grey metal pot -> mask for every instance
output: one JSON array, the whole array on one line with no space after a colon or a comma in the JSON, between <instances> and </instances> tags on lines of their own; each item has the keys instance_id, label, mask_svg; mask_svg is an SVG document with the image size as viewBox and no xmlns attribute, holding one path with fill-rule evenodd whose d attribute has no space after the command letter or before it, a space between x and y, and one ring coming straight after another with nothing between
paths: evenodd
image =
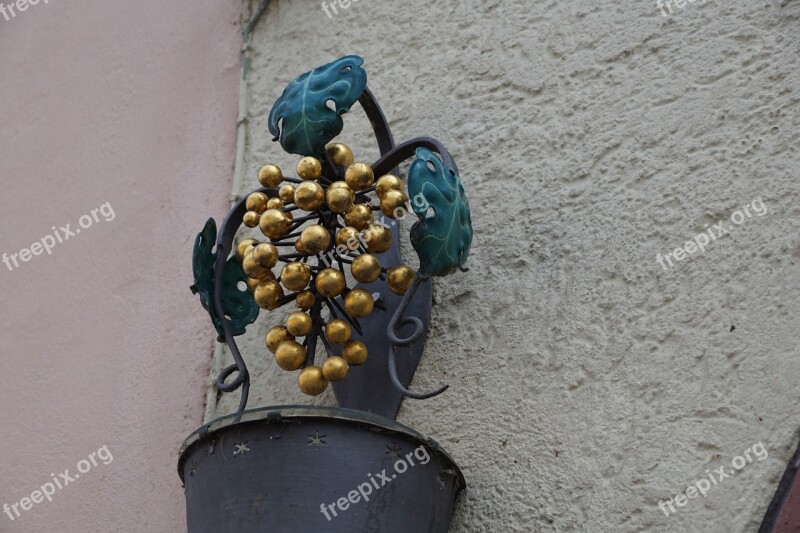
<instances>
[{"instance_id":1,"label":"grey metal pot","mask_svg":"<svg viewBox=\"0 0 800 533\"><path fill-rule=\"evenodd\" d=\"M351 409L299 406L280 406L246 411L237 424L234 415L216 420L191 435L182 447L178 469L185 486L189 533L317 533L322 532L445 533L448 529L456 497L465 486L464 477L452 458L434 441L386 417Z\"/></svg>"}]
</instances>

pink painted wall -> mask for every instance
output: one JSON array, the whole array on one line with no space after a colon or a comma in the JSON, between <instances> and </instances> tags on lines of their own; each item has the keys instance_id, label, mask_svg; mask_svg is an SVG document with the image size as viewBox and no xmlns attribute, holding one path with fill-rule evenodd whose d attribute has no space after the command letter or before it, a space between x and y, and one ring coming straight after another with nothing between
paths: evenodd
<instances>
[{"instance_id":1,"label":"pink painted wall","mask_svg":"<svg viewBox=\"0 0 800 533\"><path fill-rule=\"evenodd\" d=\"M114 461L99 465L13 521L0 513L0 531L185 532L183 493L176 470L177 451L185 435L202 423L205 388L214 334L197 298L190 294L192 241L208 216L221 217L226 211L235 147L240 36L240 2L212 0L144 0L129 2L43 0L7 21L0 14L0 228L0 253L13 254L52 233L51 226L78 225L80 217L109 202L115 214L113 221L98 213L99 220L73 237L12 270L0 262L0 338L2 342L0 404L0 505L15 503L67 469L74 475L79 461L106 445Z\"/></svg>"}]
</instances>

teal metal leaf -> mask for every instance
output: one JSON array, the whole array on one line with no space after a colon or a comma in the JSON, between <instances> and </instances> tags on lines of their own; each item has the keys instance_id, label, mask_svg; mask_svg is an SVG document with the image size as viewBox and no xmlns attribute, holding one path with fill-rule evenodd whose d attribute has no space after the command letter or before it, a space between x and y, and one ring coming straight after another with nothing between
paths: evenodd
<instances>
[{"instance_id":1,"label":"teal metal leaf","mask_svg":"<svg viewBox=\"0 0 800 533\"><path fill-rule=\"evenodd\" d=\"M425 148L417 148L416 159L412 164L408 174L408 189L412 208L420 219L411 227L411 242L420 259L419 273L421 277L442 276L453 272L458 268L466 272L465 264L468 256L473 234L469 205L458 174L453 171L444 168L441 160L431 151ZM429 213L430 208L433 212L432 217Z\"/></svg>"},{"instance_id":2,"label":"teal metal leaf","mask_svg":"<svg viewBox=\"0 0 800 533\"><path fill-rule=\"evenodd\" d=\"M240 282L245 282L248 278L235 254L227 260L222 279L222 306L233 336L244 334L247 325L255 321L258 316L259 309L251 293L246 287L242 291L239 287ZM217 256L212 250L216 242L217 232L216 224L213 218L209 218L200 234L196 236L193 255L193 271L195 284L191 287L192 292L200 295L201 303L210 315L218 334L218 339L221 343L224 339L221 320L216 314L212 305L214 286L214 273Z\"/></svg>"},{"instance_id":3,"label":"teal metal leaf","mask_svg":"<svg viewBox=\"0 0 800 533\"><path fill-rule=\"evenodd\" d=\"M318 156L323 153L326 144L341 133L344 125L341 115L347 112L363 93L367 83L367 73L361 66L364 60L358 56L353 55L343 57L328 64L319 67L302 75L288 85L271 110L268 121L269 130L275 141L279 140L285 152L306 156ZM330 109L327 104L330 100L335 104L335 110Z\"/></svg>"}]
</instances>

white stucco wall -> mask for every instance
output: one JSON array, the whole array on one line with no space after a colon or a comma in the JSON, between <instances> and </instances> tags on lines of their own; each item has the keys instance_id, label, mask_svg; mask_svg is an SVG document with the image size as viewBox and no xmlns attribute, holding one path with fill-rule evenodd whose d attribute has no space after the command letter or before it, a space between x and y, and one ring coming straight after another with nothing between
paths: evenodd
<instances>
[{"instance_id":1,"label":"white stucco wall","mask_svg":"<svg viewBox=\"0 0 800 533\"><path fill-rule=\"evenodd\" d=\"M453 532L570 531L755 531L800 434L798 338L800 230L798 195L800 2L707 1L688 4L666 19L653 1L625 2L498 0L393 1L361 0L329 20L317 1L274 0L255 33L249 94L246 192L256 187L256 169L269 161L292 169L297 159L282 152L266 131L266 114L287 83L302 72L346 54L364 56L371 86L400 141L426 133L443 141L458 162L473 211L475 235L468 273L436 280L433 322L425 354L412 387L423 391L446 382L451 390L433 401L404 403L398 420L440 441L462 466L470 486L460 497ZM251 406L308 402L297 389L294 375L278 370L263 346L263 333L280 319L262 317L242 345L255 375ZM760 441L769 453L666 518L657 503L676 494ZM663 269L655 259L721 222L732 231L674 266ZM342 141L353 146L358 159L372 161L378 153L361 109L348 113ZM732 225L734 211L760 197L767 211ZM234 411L236 397L223 399L215 414ZM332 394L315 400L332 405Z\"/></svg>"}]
</instances>

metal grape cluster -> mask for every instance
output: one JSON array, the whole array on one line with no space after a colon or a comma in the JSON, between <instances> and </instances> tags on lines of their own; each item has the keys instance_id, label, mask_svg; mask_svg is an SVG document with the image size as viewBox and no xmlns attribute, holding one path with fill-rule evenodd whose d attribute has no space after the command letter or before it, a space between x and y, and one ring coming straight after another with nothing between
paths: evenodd
<instances>
[{"instance_id":1,"label":"metal grape cluster","mask_svg":"<svg viewBox=\"0 0 800 533\"><path fill-rule=\"evenodd\" d=\"M425 136L395 145L384 115L366 86L367 76L359 56L347 56L308 72L291 82L272 108L268 121L270 132L286 152L302 156L296 167L296 176L286 176L276 165L264 165L257 174L261 187L233 208L217 233L216 221L209 219L194 244L192 291L198 294L217 331L219 341L227 344L236 363L221 371L216 384L221 393L243 389L237 417L246 407L250 381L247 368L235 341L258 316L260 308L271 311L292 303L297 307L283 324L271 327L264 341L279 367L288 371L300 371L297 384L306 395L319 395L330 382L345 380L351 367L365 363L369 352L365 342L350 337L364 335L359 320L386 308L381 293L364 289L382 281L395 295L406 295L395 306L384 337L391 342L386 357L391 384L402 396L424 398L440 393L420 394L409 392L397 375L395 347L407 347L424 338L425 326L417 317L403 317L419 285L464 268L473 235L469 207L454 160L440 142ZM378 140L382 158L371 165L356 161L350 147L333 141L343 130L342 116L358 101L365 108ZM418 218L410 230L410 241L420 259L418 272L403 264L381 264L380 254L397 249L395 220L411 209ZM396 171L399 162L415 156L407 175L408 192ZM262 236L233 242L241 225L260 230ZM327 353L318 365L316 354L319 341ZM410 336L398 336L402 326L415 326ZM395 252L381 257L400 257Z\"/></svg>"},{"instance_id":2,"label":"metal grape cluster","mask_svg":"<svg viewBox=\"0 0 800 533\"><path fill-rule=\"evenodd\" d=\"M262 186L277 193L272 196L267 192L253 192L247 198L243 224L250 228L259 228L266 242L251 238L240 241L235 251L248 277L247 284L258 307L272 311L293 301L298 310L289 315L285 323L269 329L265 340L279 367L288 371L302 370L298 379L300 390L309 395L318 395L326 389L328 382L344 380L350 367L362 364L368 356L367 346L361 341L350 339L353 329L360 330L358 319L368 316L378 304L369 291L348 286L346 272L358 283L371 283L379 279L385 281L392 292L402 296L415 278L415 271L406 265L383 266L376 255L387 251L393 243L388 220L404 215L408 198L401 180L390 173L376 179L369 164L355 162L352 151L345 144L335 143L327 146L326 151L332 162L344 176L343 182L324 175L321 161L313 157L303 157L296 166L297 178L286 177L276 165L264 165L257 176ZM321 365L316 365L314 355L318 338L324 345L327 355ZM329 319L322 317L323 307L329 311ZM281 271L277 277L272 270L277 268ZM375 213L384 215L376 221Z\"/></svg>"}]
</instances>

